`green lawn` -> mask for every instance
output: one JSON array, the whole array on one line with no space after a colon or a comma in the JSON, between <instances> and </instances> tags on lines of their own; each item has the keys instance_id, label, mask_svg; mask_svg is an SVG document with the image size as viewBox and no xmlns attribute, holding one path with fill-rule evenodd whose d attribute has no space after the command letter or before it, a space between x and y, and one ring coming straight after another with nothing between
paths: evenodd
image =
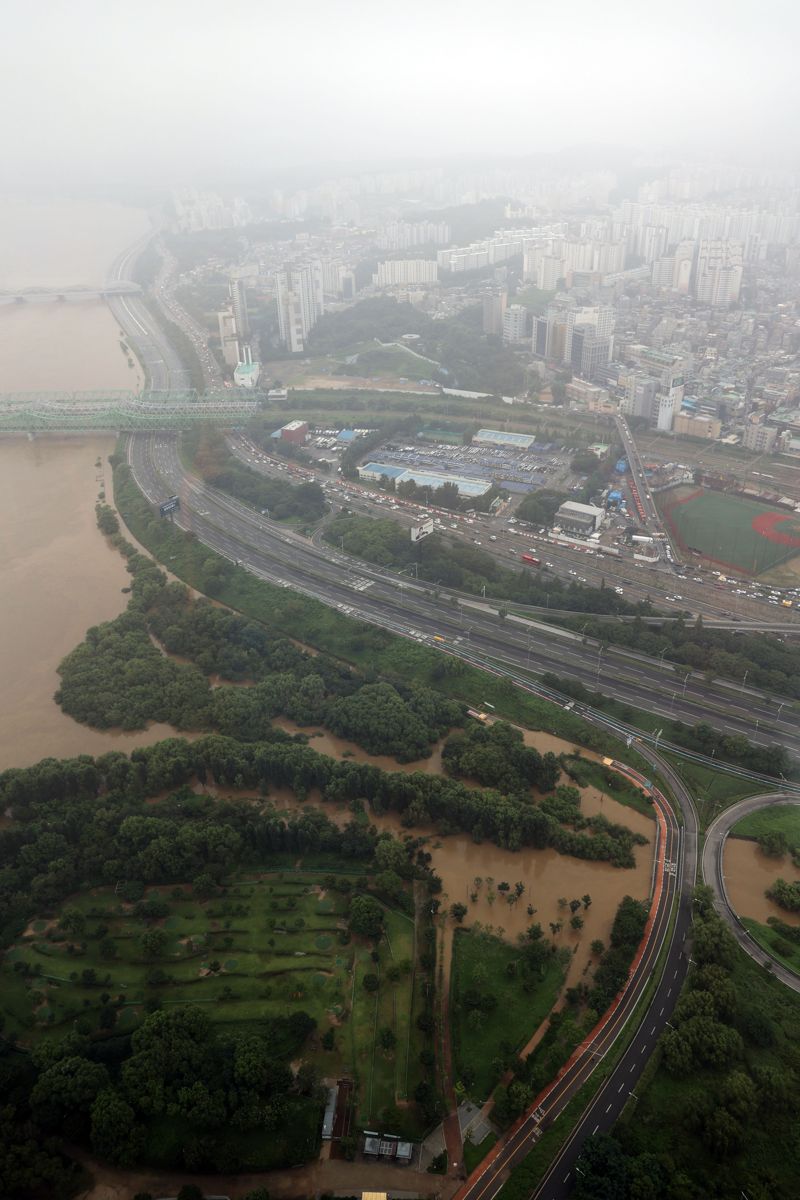
<instances>
[{"instance_id":1,"label":"green lawn","mask_svg":"<svg viewBox=\"0 0 800 1200\"><path fill-rule=\"evenodd\" d=\"M764 835L775 832L784 834L790 846L800 846L800 805L784 804L777 804L748 814L735 824L730 835L755 840Z\"/></svg>"},{"instance_id":2,"label":"green lawn","mask_svg":"<svg viewBox=\"0 0 800 1200\"><path fill-rule=\"evenodd\" d=\"M474 1170L497 1142L497 1135L489 1132L480 1143L476 1144L471 1141L469 1137L465 1140L463 1147L463 1154L464 1162L468 1175Z\"/></svg>"},{"instance_id":3,"label":"green lawn","mask_svg":"<svg viewBox=\"0 0 800 1200\"><path fill-rule=\"evenodd\" d=\"M704 830L719 813L737 801L751 795L768 793L771 789L765 785L716 771L669 753L664 754L691 791L697 809L700 828Z\"/></svg>"},{"instance_id":4,"label":"green lawn","mask_svg":"<svg viewBox=\"0 0 800 1200\"><path fill-rule=\"evenodd\" d=\"M454 1067L458 1079L471 1071L474 1079L468 1090L476 1101L487 1099L500 1075L495 1062L505 1047L511 1050L520 1050L552 1009L563 982L564 972L555 954L548 960L543 974L530 980L523 971L523 955L520 948L483 933L459 930L454 938L450 1001ZM478 1027L463 999L471 989L494 998L497 1002L492 1011L483 1013ZM511 964L514 974L508 973Z\"/></svg>"},{"instance_id":5,"label":"green lawn","mask_svg":"<svg viewBox=\"0 0 800 1200\"><path fill-rule=\"evenodd\" d=\"M566 760L566 770L579 786L593 786L616 801L652 818L654 814L652 802L639 788L612 769L606 768L603 764L574 755L569 755Z\"/></svg>"},{"instance_id":6,"label":"green lawn","mask_svg":"<svg viewBox=\"0 0 800 1200\"><path fill-rule=\"evenodd\" d=\"M0 968L0 1006L7 1030L29 1045L51 1034L61 1035L79 1020L95 1031L107 997L115 1010L117 1031L130 1032L138 1025L149 1001L158 998L163 1006L198 1004L219 1024L258 1026L259 1020L302 1009L317 1021L318 1031L307 1048L324 1076L349 1075L359 1084L359 1117L365 1125L380 1123L383 1113L411 1097L421 1077L420 1052L427 1038L415 1025L423 979L415 965L414 920L403 912L384 906L385 933L372 960L373 946L357 937L343 943L349 899L344 891L324 889L322 872L272 870L232 881L221 896L202 902L186 887L150 887L144 898L164 900L169 914L146 925L111 887L75 895L49 921L39 917L8 951ZM167 940L160 955L148 954L140 938L151 929L162 930ZM65 907L83 915L83 929L69 934L57 928ZM387 1052L378 1045L378 1033L388 1027L396 1037L396 1046ZM414 1107L402 1111L409 1137L418 1134ZM362 985L365 974L379 975L380 991L369 994ZM324 1050L318 1040L330 1028L334 1028L334 1049ZM399 966L399 979L389 980L391 964ZM337 875L351 885L353 877Z\"/></svg>"},{"instance_id":7,"label":"green lawn","mask_svg":"<svg viewBox=\"0 0 800 1200\"><path fill-rule=\"evenodd\" d=\"M659 502L670 530L683 549L697 549L705 557L749 574L757 575L774 567L800 552L800 520L788 511L749 499L709 490L684 488L673 492L663 493ZM769 538L752 527L757 518L766 519L774 513L779 520L777 531L794 539L794 544L787 544Z\"/></svg>"}]
</instances>

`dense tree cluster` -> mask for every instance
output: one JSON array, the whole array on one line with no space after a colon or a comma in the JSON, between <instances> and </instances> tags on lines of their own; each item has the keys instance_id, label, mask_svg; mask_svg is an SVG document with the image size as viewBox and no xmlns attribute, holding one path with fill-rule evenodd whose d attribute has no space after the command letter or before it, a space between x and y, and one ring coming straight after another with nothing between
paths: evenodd
<instances>
[{"instance_id":1,"label":"dense tree cluster","mask_svg":"<svg viewBox=\"0 0 800 1200\"><path fill-rule=\"evenodd\" d=\"M766 891L766 895L787 912L800 912L800 881L789 882L779 877Z\"/></svg>"},{"instance_id":2,"label":"dense tree cluster","mask_svg":"<svg viewBox=\"0 0 800 1200\"><path fill-rule=\"evenodd\" d=\"M346 667L323 655L312 656L261 625L203 600L192 601L184 584L168 583L162 570L118 536L115 541L127 558L133 581L128 609L114 620L89 630L83 643L60 664L61 686L55 698L72 717L99 728L140 728L152 720L170 723L179 729L213 729L246 740L287 740L287 735L269 725L281 713L302 725L321 724L363 746L369 753L394 755L403 762L426 756L439 735L464 720L464 706L430 689L410 683L364 682ZM254 688L210 687L210 674L233 682L256 681ZM192 662L180 662L161 653L156 638L170 654Z\"/></svg>"},{"instance_id":3,"label":"dense tree cluster","mask_svg":"<svg viewBox=\"0 0 800 1200\"><path fill-rule=\"evenodd\" d=\"M709 889L700 888L696 891L693 954L696 964L661 1042L661 1067L652 1084L640 1092L635 1118L616 1127L613 1136L589 1138L580 1157L576 1194L584 1200L612 1197L627 1200L656 1195L669 1200L699 1200L708 1196L752 1196L777 1197L790 1194L797 1177L798 1154L794 1116L800 1096L800 1054L797 1049L797 1000L750 963L742 974L741 956L729 931L714 911Z\"/></svg>"},{"instance_id":4,"label":"dense tree cluster","mask_svg":"<svg viewBox=\"0 0 800 1200\"><path fill-rule=\"evenodd\" d=\"M404 528L390 518L374 518L342 513L326 525L324 537L333 545L342 545L347 553L384 566L403 568L415 563L418 578L480 596L484 588L486 595L515 602L590 613L612 613L633 615L653 611L649 600L631 604L609 587L596 588L571 581L567 583L547 572L505 568L495 558L478 547L436 533L412 545Z\"/></svg>"},{"instance_id":5,"label":"dense tree cluster","mask_svg":"<svg viewBox=\"0 0 800 1200\"><path fill-rule=\"evenodd\" d=\"M530 493L523 498L516 511L517 519L539 527L550 527L553 523L556 512L563 502L569 498L568 493L549 489L542 489Z\"/></svg>"},{"instance_id":6,"label":"dense tree cluster","mask_svg":"<svg viewBox=\"0 0 800 1200\"><path fill-rule=\"evenodd\" d=\"M252 471L229 451L223 434L212 427L199 426L185 437L185 445L195 468L210 485L259 510L267 509L271 518L275 520L294 518L309 522L318 521L329 509L320 485L312 481L294 485L285 479L279 479Z\"/></svg>"},{"instance_id":7,"label":"dense tree cluster","mask_svg":"<svg viewBox=\"0 0 800 1200\"><path fill-rule=\"evenodd\" d=\"M340 828L313 807L287 817L266 804L221 802L180 787L154 806L146 799L213 769L215 778L242 785L235 744L212 738L205 748L176 740L125 757L115 751L96 759L45 760L30 769L6 771L0 777L0 802L14 822L0 832L0 940L8 946L37 912L51 912L81 888L115 884L141 929L142 953L156 961L163 951L165 902L144 894L146 885L192 882L197 897L216 895L232 871L262 866L273 856L321 855L374 872L376 878L422 876L434 890L437 884L413 838L401 843L359 821ZM0 1191L3 1195L60 1196L75 1186L78 1175L60 1156L51 1135L90 1145L98 1155L124 1166L147 1154L154 1125L170 1130L170 1165L201 1169L237 1170L240 1138L254 1129L285 1146L286 1164L301 1162L315 1152L319 1104L307 1076L293 1077L287 1066L314 1025L302 1012L278 1021L260 1021L246 1034L215 1031L197 1008L153 1012L133 1035L108 1033L114 1022L114 1001L100 1008L100 1032L86 1033L83 1020L61 1043L45 1042L35 1053L32 1067L23 1067L8 1042L0 1042L0 1080L25 1079L25 1085L5 1091L9 1103L0 1112L5 1141L0 1154ZM377 936L383 910L369 894L360 893L352 899L351 924L356 931ZM65 906L55 937L103 938L103 932L79 908ZM157 1010L159 971L148 978ZM314 1108L308 1121L300 1118L310 1104ZM322 757L294 746L322 763Z\"/></svg>"},{"instance_id":8,"label":"dense tree cluster","mask_svg":"<svg viewBox=\"0 0 800 1200\"><path fill-rule=\"evenodd\" d=\"M551 792L556 786L560 773L559 761L551 751L542 755L534 748L525 746L522 731L505 722L499 721L489 725L471 724L465 732L455 734L448 739L443 749L442 762L447 772L457 778L472 777L484 786L493 787L507 793L524 793L533 786L541 792Z\"/></svg>"},{"instance_id":9,"label":"dense tree cluster","mask_svg":"<svg viewBox=\"0 0 800 1200\"><path fill-rule=\"evenodd\" d=\"M431 359L430 378L446 386L485 391L494 394L516 394L524 385L524 372L513 352L495 339L487 337L481 330L480 306L464 310L448 320L434 321L409 304L401 304L389 297L377 297L359 303L338 313L327 314L317 323L310 337L310 345L314 353L336 353L372 339L395 341L405 334L414 333L419 336L414 348Z\"/></svg>"}]
</instances>

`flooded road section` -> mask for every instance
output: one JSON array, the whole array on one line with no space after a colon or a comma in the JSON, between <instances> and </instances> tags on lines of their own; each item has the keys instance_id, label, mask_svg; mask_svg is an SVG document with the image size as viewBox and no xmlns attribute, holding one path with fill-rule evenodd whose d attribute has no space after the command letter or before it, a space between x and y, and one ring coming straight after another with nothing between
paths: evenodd
<instances>
[{"instance_id":1,"label":"flooded road section","mask_svg":"<svg viewBox=\"0 0 800 1200\"><path fill-rule=\"evenodd\" d=\"M97 530L93 506L103 477L110 487L110 469L105 461L115 445L111 437L51 438L36 440L0 439L0 657L3 685L0 689L0 769L31 764L46 756L66 757L82 753L98 755L115 748L124 752L175 735L171 727L155 725L141 732L95 731L66 716L52 699L59 682L56 669L62 658L82 641L88 627L113 618L125 608L128 599L120 590L131 582L121 557ZM99 457L103 467L94 467Z\"/></svg>"},{"instance_id":2,"label":"flooded road section","mask_svg":"<svg viewBox=\"0 0 800 1200\"><path fill-rule=\"evenodd\" d=\"M765 855L755 841L729 836L725 843L723 866L726 889L730 903L737 914L766 924L771 915L790 925L800 926L800 913L789 913L767 897L764 892L780 877L791 883L800 880L800 872L794 867L790 854L778 858Z\"/></svg>"}]
</instances>

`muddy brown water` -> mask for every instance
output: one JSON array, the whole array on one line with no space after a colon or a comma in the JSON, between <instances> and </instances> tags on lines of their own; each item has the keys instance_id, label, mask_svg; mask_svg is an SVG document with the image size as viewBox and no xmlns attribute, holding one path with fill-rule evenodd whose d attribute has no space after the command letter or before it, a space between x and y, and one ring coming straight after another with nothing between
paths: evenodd
<instances>
[{"instance_id":1,"label":"muddy brown water","mask_svg":"<svg viewBox=\"0 0 800 1200\"><path fill-rule=\"evenodd\" d=\"M103 300L30 301L26 304L0 304L0 392L36 390L71 391L108 389L140 389L144 378L135 357L132 369L119 345L121 328ZM100 284L106 279L112 262L120 253L146 233L149 224L145 211L110 203L86 201L51 201L40 203L0 201L0 227L3 231L3 253L0 262L0 288L42 288Z\"/></svg>"},{"instance_id":2,"label":"muddy brown water","mask_svg":"<svg viewBox=\"0 0 800 1200\"><path fill-rule=\"evenodd\" d=\"M3 685L0 689L0 768L29 765L46 756L65 757L83 753L98 755L115 748L126 752L174 735L173 728L161 724L133 733L95 731L67 717L52 699L59 683L57 665L83 638L88 627L113 618L125 608L128 598L120 590L131 582L122 559L95 527L94 505L103 477L110 488L110 469L105 461L115 445L111 437L90 436L60 439L0 439L0 657ZM99 457L104 467L94 467Z\"/></svg>"},{"instance_id":3,"label":"muddy brown water","mask_svg":"<svg viewBox=\"0 0 800 1200\"><path fill-rule=\"evenodd\" d=\"M790 925L800 926L800 913L789 913L767 897L764 892L780 877L791 883L800 881L800 872L795 868L789 855L778 858L767 856L760 849L755 841L730 836L725 842L723 868L729 901L737 914L766 924L769 917L773 916Z\"/></svg>"},{"instance_id":4,"label":"muddy brown water","mask_svg":"<svg viewBox=\"0 0 800 1200\"><path fill-rule=\"evenodd\" d=\"M636 867L622 870L605 863L580 860L549 850L507 851L488 842L476 844L466 833L441 837L432 828L406 830L396 814L369 815L376 827L401 837L410 832L428 836L433 868L443 881L442 906L459 901L467 905L466 928L477 922L512 942L535 921L540 923L546 936L574 952L566 982L575 983L589 966L591 941L598 938L607 943L617 906L625 895L644 900L649 896L654 852L655 820L603 795L594 787L581 788L582 810L587 816L601 811L609 820L625 825L648 838L647 845L634 848ZM371 758L358 747L327 734L310 740L311 746L340 760L348 749L353 760L373 762L390 770L431 769L440 745L429 760L400 766L389 759ZM569 929L570 909L559 906L558 899L581 899L587 893L591 898L590 906L579 910L585 926L578 932ZM353 818L347 806L327 804L313 792L309 800L341 825ZM289 789L271 789L269 799L280 810L295 811L302 807ZM522 882L526 889L517 904L509 904L497 884ZM453 923L448 917L445 942L445 980L449 979ZM549 925L561 921L563 929L552 935ZM539 734L530 731L525 739L536 745ZM293 723L281 720L275 723L296 732ZM203 789L224 797L225 791L211 787ZM537 910L532 915L527 912L529 903Z\"/></svg>"}]
</instances>

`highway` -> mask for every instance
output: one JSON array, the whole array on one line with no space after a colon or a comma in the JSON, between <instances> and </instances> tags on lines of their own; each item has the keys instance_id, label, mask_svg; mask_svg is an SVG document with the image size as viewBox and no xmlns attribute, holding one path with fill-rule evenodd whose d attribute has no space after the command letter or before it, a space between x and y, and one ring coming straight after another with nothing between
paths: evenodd
<instances>
[{"instance_id":1,"label":"highway","mask_svg":"<svg viewBox=\"0 0 800 1200\"><path fill-rule=\"evenodd\" d=\"M605 692L610 687L601 673L602 653L584 645L579 637L532 622L499 622L496 613L478 600L467 601L364 568L329 548L322 549L186 474L179 460L175 436L156 433L131 435L127 444L128 458L139 486L153 503L175 493L182 499L176 522L204 542L260 577L313 596L344 612L495 670L537 695L547 691L520 673L528 653L534 666L544 661L565 674L582 675L597 676ZM510 1171L557 1119L625 1029L652 978L663 947L665 957L655 990L621 1058L579 1121L534 1193L537 1200L562 1200L574 1184L576 1162L586 1137L609 1130L635 1094L635 1086L676 1004L688 967L687 943L692 919L692 892L697 868L698 834L696 813L687 788L663 757L637 737L636 748L667 782L681 810L682 824L668 802L653 789L658 827L652 905L645 945L634 962L627 987L586 1042L458 1192L459 1200L493 1200ZM610 683L622 692L644 696L658 689L661 677L658 664L625 666L625 681L616 673ZM722 697L701 679L689 677L680 706L708 720ZM737 712L720 713L719 719L750 732L755 709L775 713L768 699L748 695ZM573 711L599 728L625 734L625 727L578 703ZM798 752L798 734L787 720L780 736Z\"/></svg>"},{"instance_id":2,"label":"highway","mask_svg":"<svg viewBox=\"0 0 800 1200\"><path fill-rule=\"evenodd\" d=\"M724 811L712 822L706 833L702 858L702 870L703 880L714 891L714 905L717 911L727 923L741 948L759 965L770 964L771 972L787 986L796 992L800 992L800 977L768 954L749 934L740 921L728 898L724 872L724 851L727 838L732 827L748 813L778 804L800 805L800 796L783 792L753 796L740 801Z\"/></svg>"},{"instance_id":3,"label":"highway","mask_svg":"<svg viewBox=\"0 0 800 1200\"><path fill-rule=\"evenodd\" d=\"M636 745L668 781L681 808L685 824L681 826L670 806L658 792L653 793L661 831L656 852L655 890L646 946L633 966L622 1001L608 1012L604 1027L584 1045L557 1078L477 1168L456 1195L455 1200L492 1200L504 1183L510 1170L522 1161L544 1132L551 1127L625 1029L650 981L663 945L668 944L660 980L630 1043L614 1069L594 1097L532 1195L535 1200L560 1200L568 1195L575 1181L575 1165L587 1137L609 1131L635 1093L635 1086L675 1006L688 970L689 960L686 944L692 920L692 898L697 860L697 821L691 798L681 780L658 754ZM671 931L670 924L675 899L678 905Z\"/></svg>"},{"instance_id":4,"label":"highway","mask_svg":"<svg viewBox=\"0 0 800 1200\"><path fill-rule=\"evenodd\" d=\"M140 297L133 295L107 297L107 303L146 370L150 389L155 391L170 390L187 390L191 388L190 374L182 365L180 358L158 325L152 314ZM145 249L154 235L149 235L130 247L117 258L112 266L109 277L113 281L124 281L130 276L137 258Z\"/></svg>"},{"instance_id":5,"label":"highway","mask_svg":"<svg viewBox=\"0 0 800 1200\"><path fill-rule=\"evenodd\" d=\"M712 573L692 563L684 576L664 561L655 566L637 561L629 548L616 557L555 542L552 537L507 519L476 515L473 519L452 512L440 517L447 535L478 546L496 559L503 568L519 567L522 552L531 552L547 565L550 573L568 583L621 587L625 599L631 602L652 600L662 612L702 614L723 628L764 628L783 633L800 632L800 611L784 609L769 599L767 591L751 583L750 592L765 591L762 599L736 594L737 584L723 585L716 582ZM310 470L306 472L327 489L329 501L365 516L390 518L409 528L420 521L426 509L346 480ZM253 471L286 480L286 461L269 455L242 433L233 433L227 438L230 451ZM592 619L604 620L603 614L592 614Z\"/></svg>"},{"instance_id":6,"label":"highway","mask_svg":"<svg viewBox=\"0 0 800 1200\"><path fill-rule=\"evenodd\" d=\"M132 434L128 442L129 459L140 487L153 504L172 494L180 495L182 508L176 523L194 532L201 541L265 579L301 591L345 613L466 657L481 654L512 670L549 671L569 677L626 703L692 724L703 720L728 733L740 733L765 746L776 740L800 758L800 734L790 704L748 689L707 681L698 673L676 674L669 665L582 638L580 634L519 617L498 618L496 605L473 598L466 598L358 563L327 546L323 548L186 474L179 459L174 434Z\"/></svg>"}]
</instances>

